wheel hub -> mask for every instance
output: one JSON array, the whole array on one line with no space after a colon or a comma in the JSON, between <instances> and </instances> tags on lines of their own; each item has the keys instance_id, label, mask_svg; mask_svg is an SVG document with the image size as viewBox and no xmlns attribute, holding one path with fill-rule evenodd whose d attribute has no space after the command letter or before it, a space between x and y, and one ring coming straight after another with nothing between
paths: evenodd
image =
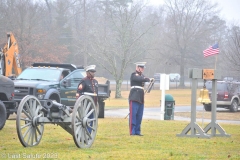
<instances>
[{"instance_id":1,"label":"wheel hub","mask_svg":"<svg viewBox=\"0 0 240 160\"><path fill-rule=\"evenodd\" d=\"M38 117L33 117L32 122L32 126L36 127L38 122Z\"/></svg>"},{"instance_id":2,"label":"wheel hub","mask_svg":"<svg viewBox=\"0 0 240 160\"><path fill-rule=\"evenodd\" d=\"M86 128L88 123L88 119L89 118L85 117L83 119L83 127Z\"/></svg>"}]
</instances>

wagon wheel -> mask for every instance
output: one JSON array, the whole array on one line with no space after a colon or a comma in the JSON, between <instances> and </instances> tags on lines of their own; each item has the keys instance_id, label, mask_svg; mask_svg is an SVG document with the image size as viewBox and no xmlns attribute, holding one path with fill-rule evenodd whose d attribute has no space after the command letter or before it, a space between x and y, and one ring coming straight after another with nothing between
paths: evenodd
<instances>
[{"instance_id":1,"label":"wagon wheel","mask_svg":"<svg viewBox=\"0 0 240 160\"><path fill-rule=\"evenodd\" d=\"M18 107L17 114L16 125L18 137L21 143L24 147L29 147L38 145L41 140L43 133L44 129L44 125L42 123L38 123L37 121L39 117L43 117L43 112L41 111L42 107L40 102L39 101L35 96L27 95L21 101Z\"/></svg>"},{"instance_id":2,"label":"wagon wheel","mask_svg":"<svg viewBox=\"0 0 240 160\"><path fill-rule=\"evenodd\" d=\"M79 97L76 102L74 106L74 108L72 116L72 122L73 138L75 143L77 147L82 148L90 148L93 143L95 139L97 131L98 124L98 120L96 108L94 103L91 97L86 95L82 95L84 96Z\"/></svg>"}]
</instances>

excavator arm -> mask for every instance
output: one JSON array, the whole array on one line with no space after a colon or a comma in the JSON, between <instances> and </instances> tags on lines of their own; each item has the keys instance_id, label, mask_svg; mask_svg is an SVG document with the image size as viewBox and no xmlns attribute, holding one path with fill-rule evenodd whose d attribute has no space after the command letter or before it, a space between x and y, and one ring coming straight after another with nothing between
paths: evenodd
<instances>
[{"instance_id":1,"label":"excavator arm","mask_svg":"<svg viewBox=\"0 0 240 160\"><path fill-rule=\"evenodd\" d=\"M13 72L11 71L15 70L14 71L15 76L18 76L22 71L20 62L20 58L17 41L16 40L12 33L10 32L11 33L7 33L7 44L1 49L0 54L0 74L5 76L9 77L13 76Z\"/></svg>"}]
</instances>

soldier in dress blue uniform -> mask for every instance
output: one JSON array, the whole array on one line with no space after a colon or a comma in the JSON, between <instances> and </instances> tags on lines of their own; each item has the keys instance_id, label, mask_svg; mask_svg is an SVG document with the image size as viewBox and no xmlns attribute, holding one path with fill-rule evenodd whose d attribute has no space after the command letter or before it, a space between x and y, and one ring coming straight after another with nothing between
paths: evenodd
<instances>
[{"instance_id":1,"label":"soldier in dress blue uniform","mask_svg":"<svg viewBox=\"0 0 240 160\"><path fill-rule=\"evenodd\" d=\"M81 80L79 84L77 89L76 98L80 97L82 95L88 95L92 97L94 101L96 106L97 106L98 98L97 99L98 89L98 81L95 79L94 78L96 70L96 65L89 65L91 66L87 66L85 69L87 76Z\"/></svg>"},{"instance_id":2,"label":"soldier in dress blue uniform","mask_svg":"<svg viewBox=\"0 0 240 160\"><path fill-rule=\"evenodd\" d=\"M143 73L146 62L137 62L136 65L136 71L131 74L130 81L131 88L129 96L129 112L130 110L129 117L129 127L130 135L136 135L143 136L141 133L141 125L144 107L144 86L145 82L149 82L153 80L153 78L149 78L145 77L142 73Z\"/></svg>"}]
</instances>

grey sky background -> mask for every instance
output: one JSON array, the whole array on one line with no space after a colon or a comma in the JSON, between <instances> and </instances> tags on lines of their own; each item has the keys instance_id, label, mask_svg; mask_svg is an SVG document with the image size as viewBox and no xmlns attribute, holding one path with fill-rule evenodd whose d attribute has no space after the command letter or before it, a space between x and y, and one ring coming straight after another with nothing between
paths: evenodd
<instances>
[{"instance_id":1,"label":"grey sky background","mask_svg":"<svg viewBox=\"0 0 240 160\"><path fill-rule=\"evenodd\" d=\"M218 6L220 10L221 8L220 17L226 20L228 24L229 23L232 23L234 21L236 23L240 24L240 0L208 0L211 1L213 3L218 3ZM149 0L150 4L152 5L156 5L163 4L164 2L164 0Z\"/></svg>"}]
</instances>

